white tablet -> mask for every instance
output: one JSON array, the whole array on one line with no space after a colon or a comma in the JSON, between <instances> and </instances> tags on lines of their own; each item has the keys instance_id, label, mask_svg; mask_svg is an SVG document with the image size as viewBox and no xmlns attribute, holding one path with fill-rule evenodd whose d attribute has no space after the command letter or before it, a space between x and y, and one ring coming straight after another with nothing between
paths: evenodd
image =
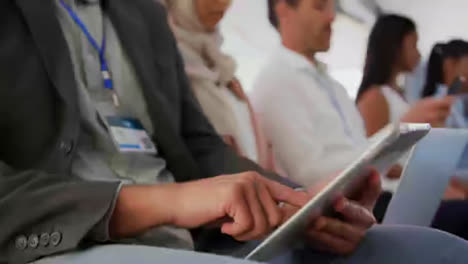
<instances>
[{"instance_id":1,"label":"white tablet","mask_svg":"<svg viewBox=\"0 0 468 264\"><path fill-rule=\"evenodd\" d=\"M343 196L348 197L360 187L368 178L368 171L370 167L375 168L380 171L384 171L392 167L402 155L408 151L421 139L430 131L431 127L427 124L394 124L385 128L357 160L350 165L326 187L293 216L276 230L245 258L247 259L262 262L266 262L277 256L282 254L296 244L302 241L301 236L314 218L324 215L331 215L333 212L333 204L338 197Z\"/></svg>"}]
</instances>

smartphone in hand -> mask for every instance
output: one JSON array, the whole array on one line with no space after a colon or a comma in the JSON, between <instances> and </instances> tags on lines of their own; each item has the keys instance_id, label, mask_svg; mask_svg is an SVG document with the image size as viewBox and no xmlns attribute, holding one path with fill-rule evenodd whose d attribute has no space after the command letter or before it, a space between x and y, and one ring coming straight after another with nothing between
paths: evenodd
<instances>
[{"instance_id":1,"label":"smartphone in hand","mask_svg":"<svg viewBox=\"0 0 468 264\"><path fill-rule=\"evenodd\" d=\"M465 85L466 79L463 77L460 76L456 78L456 79L451 85L448 90L448 95L458 95L461 91L464 85Z\"/></svg>"}]
</instances>

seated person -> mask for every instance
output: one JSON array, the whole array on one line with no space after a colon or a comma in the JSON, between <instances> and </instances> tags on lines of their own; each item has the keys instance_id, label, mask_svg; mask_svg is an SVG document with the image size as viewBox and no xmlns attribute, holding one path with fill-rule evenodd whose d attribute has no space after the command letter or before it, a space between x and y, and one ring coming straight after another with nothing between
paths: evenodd
<instances>
[{"instance_id":1,"label":"seated person","mask_svg":"<svg viewBox=\"0 0 468 264\"><path fill-rule=\"evenodd\" d=\"M329 50L332 29L331 25L334 19L333 1L301 1L295 2L271 0L270 5L270 19L281 35L282 45L278 48L267 62L257 78L252 95L252 100L255 110L259 113L268 137L272 142L277 166L284 171L289 178L305 186L311 186L328 180L352 162L355 158L368 144L364 122L356 106L346 93L345 89L328 74L325 65L317 60L315 53Z\"/></svg>"},{"instance_id":2,"label":"seated person","mask_svg":"<svg viewBox=\"0 0 468 264\"><path fill-rule=\"evenodd\" d=\"M369 40L365 70L361 86L358 93L357 104L365 123L368 137L373 135L388 124L401 121L415 123L430 123L435 127L445 126L453 101L453 97L446 97L446 92L441 99L433 98L422 99L413 106L406 102L397 83L397 75L413 71L419 63L420 56L417 47L418 36L414 22L405 17L394 15L386 15L379 18L372 30ZM454 191L456 196L462 197L466 195L463 190L450 189L447 197L452 197ZM391 191L394 191L399 182L398 173L393 180L388 180ZM406 158L402 159L402 164L406 163Z\"/></svg>"},{"instance_id":3,"label":"seated person","mask_svg":"<svg viewBox=\"0 0 468 264\"><path fill-rule=\"evenodd\" d=\"M431 53L428 65L426 83L422 95L424 97L444 97L449 93L448 88L459 79L463 84L459 97L461 97L455 103L450 116L446 123L447 127L464 128L468 127L468 119L465 115L465 109L464 98L467 98L468 88L468 83L466 80L468 77L468 42L461 40L453 40L447 43L440 43L435 45Z\"/></svg>"},{"instance_id":4,"label":"seated person","mask_svg":"<svg viewBox=\"0 0 468 264\"><path fill-rule=\"evenodd\" d=\"M412 107L406 102L398 85L397 80L400 74L414 71L420 60L420 54L417 48L418 37L415 24L408 18L396 15L386 15L379 18L373 28L369 39L366 63L363 79L357 97L357 104L364 119L368 136L372 136L389 123L398 122L429 123L435 127L444 126L452 102L452 98L441 100L432 99L422 100Z\"/></svg>"},{"instance_id":5,"label":"seated person","mask_svg":"<svg viewBox=\"0 0 468 264\"><path fill-rule=\"evenodd\" d=\"M221 52L222 37L217 26L232 1L206 0L197 0L193 1L181 0L166 0L169 16L170 25L174 33L185 64L185 68L195 95L200 103L203 111L218 133L224 137L226 142L235 148L238 153L258 163L269 170L273 168L271 152L255 117L247 97L244 92L240 83L235 77L236 64L233 58Z\"/></svg>"},{"instance_id":6,"label":"seated person","mask_svg":"<svg viewBox=\"0 0 468 264\"><path fill-rule=\"evenodd\" d=\"M98 245L116 243L191 249L197 246L196 232L191 235L188 230L217 223L221 226L218 231L244 242L262 238L287 218L285 208L297 209L311 197L306 193L292 190L296 185L263 170L253 163L237 156L219 138L203 114L190 89L174 39L167 24L164 9L153 0L118 1L86 1L64 0L24 1L0 1L0 129L0 227L0 263L26 263L43 258L39 263L109 263L119 259L119 263L173 263L189 257L192 263L222 263L229 260L220 257L135 246L99 247ZM457 264L467 259L468 243L447 234L412 228L375 228L369 231L363 244L358 246L373 223L370 211L379 192L379 177L374 174L355 201L343 199L336 206L343 219L321 218L310 230L311 247L329 252L352 254L344 257L330 256L333 260L348 263L392 263L387 241L401 241L398 258L410 262L442 263L447 260L446 253ZM421 249L434 246L448 246L443 255L436 252L420 257ZM318 253L304 262L320 262L325 253ZM403 235L412 234L411 248ZM280 200L291 206L278 207Z\"/></svg>"},{"instance_id":7,"label":"seated person","mask_svg":"<svg viewBox=\"0 0 468 264\"><path fill-rule=\"evenodd\" d=\"M413 107L405 101L401 89L397 83L397 79L400 74L413 71L419 63L420 55L417 46L418 37L415 23L408 18L397 15L384 15L378 19L373 28L369 39L366 62L362 83L357 96L357 105L364 120L368 137L372 136L388 124L397 122L428 123L436 127L443 125L448 116L451 103L451 98L445 100L433 99L421 100ZM391 189L393 192L399 181L398 173L394 178L393 184L389 181L389 185L393 185Z\"/></svg>"}]
</instances>

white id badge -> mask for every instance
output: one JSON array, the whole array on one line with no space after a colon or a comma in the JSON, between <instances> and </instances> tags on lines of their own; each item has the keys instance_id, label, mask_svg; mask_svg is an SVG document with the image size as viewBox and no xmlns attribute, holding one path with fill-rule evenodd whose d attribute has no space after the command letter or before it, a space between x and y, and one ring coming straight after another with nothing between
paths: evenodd
<instances>
[{"instance_id":1,"label":"white id badge","mask_svg":"<svg viewBox=\"0 0 468 264\"><path fill-rule=\"evenodd\" d=\"M156 154L157 152L156 148L154 144L141 123L138 119L125 117L113 116L105 117L109 130L111 136L113 141L116 145L120 152L127 153L135 153Z\"/></svg>"}]
</instances>

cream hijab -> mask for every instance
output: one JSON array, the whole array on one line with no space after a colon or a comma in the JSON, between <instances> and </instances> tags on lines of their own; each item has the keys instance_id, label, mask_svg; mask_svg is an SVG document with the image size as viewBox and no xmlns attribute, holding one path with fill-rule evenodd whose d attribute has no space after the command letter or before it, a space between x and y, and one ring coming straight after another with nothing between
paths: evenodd
<instances>
[{"instance_id":1,"label":"cream hijab","mask_svg":"<svg viewBox=\"0 0 468 264\"><path fill-rule=\"evenodd\" d=\"M183 55L186 67L186 71L190 78L195 79L208 80L219 84L218 87L226 87L229 82L233 80L236 68L236 64L233 58L221 52L221 47L223 40L218 30L211 32L207 32L201 23L192 0L166 0L165 2L170 12L169 22L174 33L178 41L179 48Z\"/></svg>"}]
</instances>

